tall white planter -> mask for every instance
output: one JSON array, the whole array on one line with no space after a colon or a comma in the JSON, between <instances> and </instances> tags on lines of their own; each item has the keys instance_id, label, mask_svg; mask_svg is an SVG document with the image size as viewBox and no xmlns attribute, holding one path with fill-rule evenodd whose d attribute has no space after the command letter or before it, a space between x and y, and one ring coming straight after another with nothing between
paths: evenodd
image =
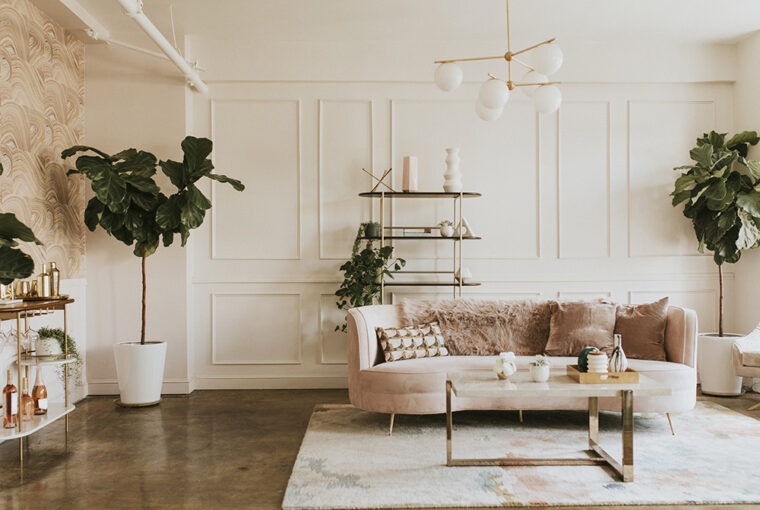
<instances>
[{"instance_id":1,"label":"tall white planter","mask_svg":"<svg viewBox=\"0 0 760 510\"><path fill-rule=\"evenodd\" d=\"M742 377L735 375L732 358L732 347L736 339L743 335L727 334L721 337L714 333L699 335L697 352L698 356L697 367L699 374L702 393L721 396L739 396L742 391Z\"/></svg>"},{"instance_id":2,"label":"tall white planter","mask_svg":"<svg viewBox=\"0 0 760 510\"><path fill-rule=\"evenodd\" d=\"M114 345L114 350L120 394L120 404L127 406L144 406L156 404L160 402L167 346L166 342L149 342L143 345L138 342L126 342Z\"/></svg>"},{"instance_id":3,"label":"tall white planter","mask_svg":"<svg viewBox=\"0 0 760 510\"><path fill-rule=\"evenodd\" d=\"M462 191L462 175L459 170L459 164L460 160L459 155L459 148L446 148L447 155L446 160L446 171L444 175L444 182L443 187L445 192L458 192Z\"/></svg>"}]
</instances>

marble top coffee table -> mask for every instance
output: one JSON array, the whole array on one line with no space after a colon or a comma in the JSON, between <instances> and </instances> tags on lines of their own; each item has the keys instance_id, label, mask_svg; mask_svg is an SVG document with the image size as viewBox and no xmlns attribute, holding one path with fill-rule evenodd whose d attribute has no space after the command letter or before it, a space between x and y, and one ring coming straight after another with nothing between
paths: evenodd
<instances>
[{"instance_id":1,"label":"marble top coffee table","mask_svg":"<svg viewBox=\"0 0 760 510\"><path fill-rule=\"evenodd\" d=\"M633 411L634 396L667 396L672 393L669 386L640 374L638 384L580 384L564 374L553 373L547 382L533 382L528 371L515 373L507 380L499 380L491 371L449 373L446 382L447 466L527 466L550 465L558 466L571 465L608 465L626 482L633 482L633 438L634 434ZM588 397L589 427L588 434L589 448L586 452L591 456L580 458L524 458L452 459L452 422L451 399L452 391L458 397L510 398L515 397ZM622 463L617 461L599 445L599 397L621 397L623 457Z\"/></svg>"}]
</instances>

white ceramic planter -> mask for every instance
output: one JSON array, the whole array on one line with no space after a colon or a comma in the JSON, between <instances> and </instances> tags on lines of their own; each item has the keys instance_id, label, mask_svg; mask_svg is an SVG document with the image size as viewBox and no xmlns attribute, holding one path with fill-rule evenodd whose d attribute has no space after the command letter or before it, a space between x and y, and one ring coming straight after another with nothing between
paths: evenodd
<instances>
[{"instance_id":1,"label":"white ceramic planter","mask_svg":"<svg viewBox=\"0 0 760 510\"><path fill-rule=\"evenodd\" d=\"M120 404L128 406L143 406L156 404L160 401L167 346L166 342L149 342L143 345L138 342L126 342L114 345L114 350L120 394Z\"/></svg>"},{"instance_id":2,"label":"white ceramic planter","mask_svg":"<svg viewBox=\"0 0 760 510\"><path fill-rule=\"evenodd\" d=\"M716 333L699 334L697 351L698 357L697 365L702 393L721 396L737 396L741 394L742 388L742 377L735 375L732 359L732 347L736 339L743 335L725 334L722 338Z\"/></svg>"},{"instance_id":3,"label":"white ceramic planter","mask_svg":"<svg viewBox=\"0 0 760 510\"><path fill-rule=\"evenodd\" d=\"M551 367L548 365L536 366L538 365L530 365L530 374L533 381L540 382L546 382L550 377Z\"/></svg>"}]
</instances>

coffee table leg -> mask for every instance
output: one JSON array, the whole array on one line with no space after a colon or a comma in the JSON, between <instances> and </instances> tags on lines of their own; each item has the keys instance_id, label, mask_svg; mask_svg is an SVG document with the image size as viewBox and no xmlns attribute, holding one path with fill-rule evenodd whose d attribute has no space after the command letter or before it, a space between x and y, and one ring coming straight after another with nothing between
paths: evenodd
<instances>
[{"instance_id":1,"label":"coffee table leg","mask_svg":"<svg viewBox=\"0 0 760 510\"><path fill-rule=\"evenodd\" d=\"M452 452L452 422L451 399L451 394L452 386L451 381L447 380L446 385L446 431L447 435L446 442L447 466L451 466Z\"/></svg>"},{"instance_id":2,"label":"coffee table leg","mask_svg":"<svg viewBox=\"0 0 760 510\"><path fill-rule=\"evenodd\" d=\"M589 447L592 448L598 444L599 424L599 414L598 397L589 397L588 402L589 424L588 436L589 442Z\"/></svg>"},{"instance_id":3,"label":"coffee table leg","mask_svg":"<svg viewBox=\"0 0 760 510\"><path fill-rule=\"evenodd\" d=\"M633 417L633 391L627 390L622 392L622 431L623 449L622 474L624 482L632 482L634 478L633 443L634 426Z\"/></svg>"}]
</instances>

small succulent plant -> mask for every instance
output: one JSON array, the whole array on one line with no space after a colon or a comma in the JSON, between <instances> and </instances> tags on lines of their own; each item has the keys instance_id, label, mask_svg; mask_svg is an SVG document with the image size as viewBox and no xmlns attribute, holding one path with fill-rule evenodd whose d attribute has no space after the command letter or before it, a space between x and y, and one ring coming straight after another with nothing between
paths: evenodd
<instances>
[{"instance_id":1,"label":"small succulent plant","mask_svg":"<svg viewBox=\"0 0 760 510\"><path fill-rule=\"evenodd\" d=\"M550 364L548 356L541 354L539 354L535 356L535 357L529 364L532 366L549 366Z\"/></svg>"},{"instance_id":2,"label":"small succulent plant","mask_svg":"<svg viewBox=\"0 0 760 510\"><path fill-rule=\"evenodd\" d=\"M438 225L439 227L448 226L454 226L452 221L448 220L442 220Z\"/></svg>"}]
</instances>

